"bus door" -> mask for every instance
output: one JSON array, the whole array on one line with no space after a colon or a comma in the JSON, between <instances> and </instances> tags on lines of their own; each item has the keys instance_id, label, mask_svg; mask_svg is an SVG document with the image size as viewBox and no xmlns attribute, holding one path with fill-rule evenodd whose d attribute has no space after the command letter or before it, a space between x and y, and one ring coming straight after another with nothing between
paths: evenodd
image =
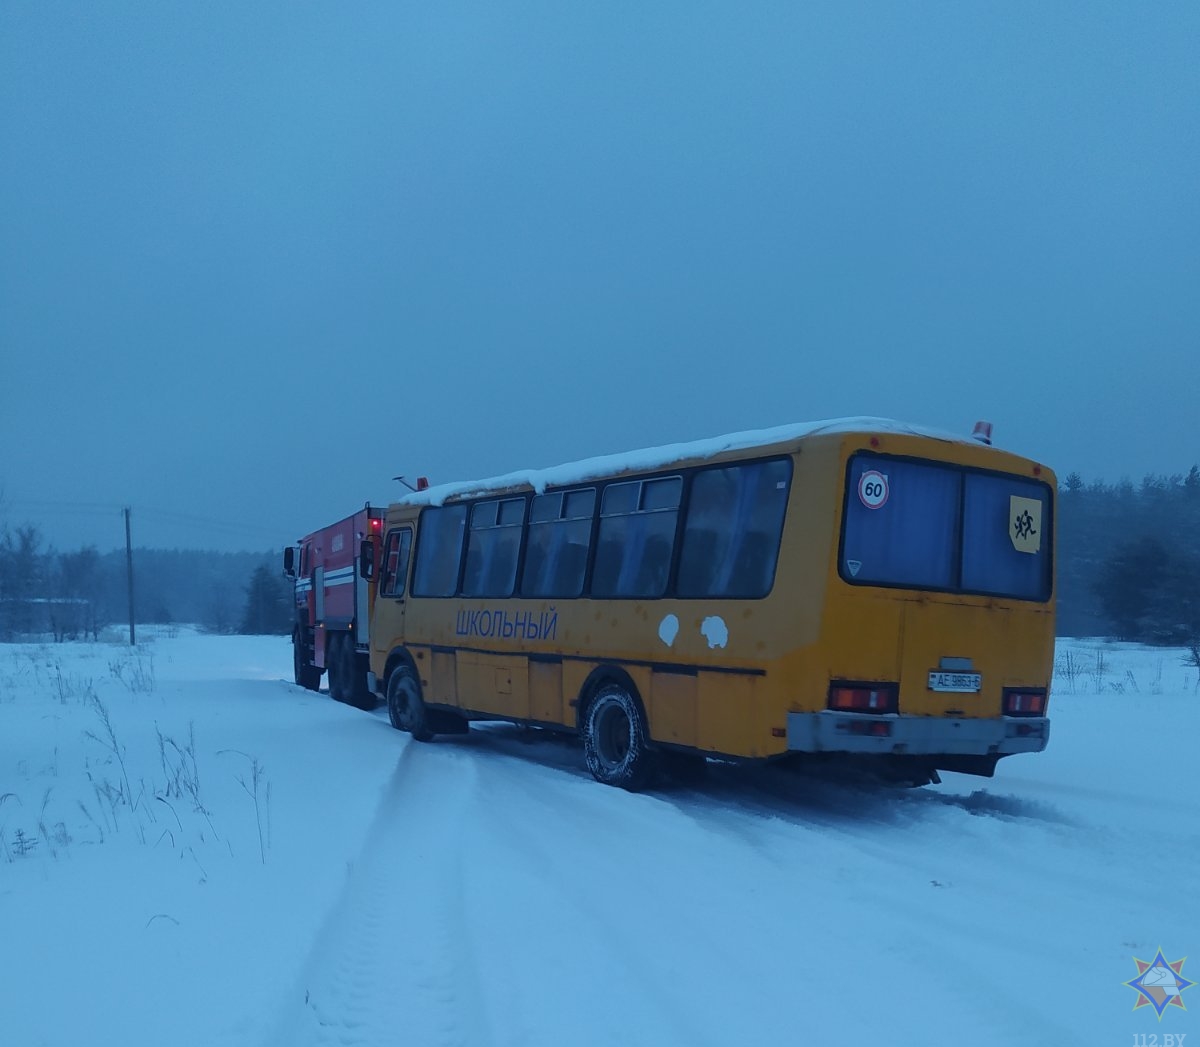
<instances>
[{"instance_id":1,"label":"bus door","mask_svg":"<svg viewBox=\"0 0 1200 1047\"><path fill-rule=\"evenodd\" d=\"M404 636L404 624L405 602L413 536L413 530L410 525L389 530L383 543L376 600L375 616L381 627L371 629L375 644L386 651L391 644Z\"/></svg>"}]
</instances>

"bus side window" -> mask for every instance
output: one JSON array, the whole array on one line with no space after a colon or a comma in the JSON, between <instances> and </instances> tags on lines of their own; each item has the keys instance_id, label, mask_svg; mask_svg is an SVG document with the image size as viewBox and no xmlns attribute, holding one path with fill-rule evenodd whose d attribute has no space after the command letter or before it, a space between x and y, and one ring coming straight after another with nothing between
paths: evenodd
<instances>
[{"instance_id":1,"label":"bus side window","mask_svg":"<svg viewBox=\"0 0 1200 1047\"><path fill-rule=\"evenodd\" d=\"M587 533L582 542L569 541L560 549L554 581L558 592L568 595L577 595L581 592L586 569L588 552Z\"/></svg>"},{"instance_id":2,"label":"bus side window","mask_svg":"<svg viewBox=\"0 0 1200 1047\"><path fill-rule=\"evenodd\" d=\"M766 596L773 583L790 480L790 461L778 460L727 467L717 467L700 471L693 483L686 520L676 590L680 597L730 597L753 598Z\"/></svg>"},{"instance_id":3,"label":"bus side window","mask_svg":"<svg viewBox=\"0 0 1200 1047\"><path fill-rule=\"evenodd\" d=\"M677 584L677 592L682 595L711 595L712 564L718 561L720 535L716 530L692 526L693 514L689 514Z\"/></svg>"},{"instance_id":4,"label":"bus side window","mask_svg":"<svg viewBox=\"0 0 1200 1047\"><path fill-rule=\"evenodd\" d=\"M412 592L416 596L453 596L457 588L463 551L463 538L466 530L467 506L463 504L427 509L421 514Z\"/></svg>"},{"instance_id":5,"label":"bus side window","mask_svg":"<svg viewBox=\"0 0 1200 1047\"><path fill-rule=\"evenodd\" d=\"M675 477L612 484L605 489L602 502L598 546L592 581L592 594L598 596L658 598L666 593L682 487L681 477Z\"/></svg>"},{"instance_id":6,"label":"bus side window","mask_svg":"<svg viewBox=\"0 0 1200 1047\"><path fill-rule=\"evenodd\" d=\"M525 503L522 497L476 503L472 510L468 544L467 560L461 592L466 596L506 597L512 595L516 578L516 571L524 518Z\"/></svg>"},{"instance_id":7,"label":"bus side window","mask_svg":"<svg viewBox=\"0 0 1200 1047\"><path fill-rule=\"evenodd\" d=\"M671 539L662 535L657 534L648 536L634 586L635 590L639 592L660 594L665 592L670 565L672 543Z\"/></svg>"},{"instance_id":8,"label":"bus side window","mask_svg":"<svg viewBox=\"0 0 1200 1047\"><path fill-rule=\"evenodd\" d=\"M583 590L596 496L595 488L551 493L535 496L531 501L525 560L521 583L521 595L528 597L579 597Z\"/></svg>"},{"instance_id":9,"label":"bus side window","mask_svg":"<svg viewBox=\"0 0 1200 1047\"><path fill-rule=\"evenodd\" d=\"M465 595L475 595L481 592L483 572L483 553L477 546L468 549L463 578L462 590Z\"/></svg>"}]
</instances>

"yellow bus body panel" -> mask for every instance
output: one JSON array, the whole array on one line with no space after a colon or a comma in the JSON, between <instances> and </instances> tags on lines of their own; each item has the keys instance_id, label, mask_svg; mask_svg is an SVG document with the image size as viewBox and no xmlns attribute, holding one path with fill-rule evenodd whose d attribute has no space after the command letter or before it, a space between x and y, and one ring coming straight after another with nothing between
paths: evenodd
<instances>
[{"instance_id":1,"label":"yellow bus body panel","mask_svg":"<svg viewBox=\"0 0 1200 1047\"><path fill-rule=\"evenodd\" d=\"M793 471L774 586L763 599L562 600L437 598L376 599L370 670L383 682L390 655L403 648L415 659L426 701L485 716L576 728L577 702L589 674L600 666L620 666L638 689L654 741L733 757L764 758L786 753L788 714L824 711L832 681L898 684L900 716L970 719L1000 717L1003 688L1049 688L1053 664L1055 593L1043 602L851 584L838 575L838 558L848 461L858 450L914 458L1040 480L1049 486L1052 517L1056 480L1048 468L990 447L892 433L807 436L788 445L721 455L681 467L790 455ZM555 620L553 637L464 637L459 630L466 615L498 612L539 622ZM981 691L969 694L932 692L927 680L943 659L967 660L982 677ZM420 509L404 503L389 509L387 528L416 521ZM672 616L678 626L669 645L664 638Z\"/></svg>"}]
</instances>

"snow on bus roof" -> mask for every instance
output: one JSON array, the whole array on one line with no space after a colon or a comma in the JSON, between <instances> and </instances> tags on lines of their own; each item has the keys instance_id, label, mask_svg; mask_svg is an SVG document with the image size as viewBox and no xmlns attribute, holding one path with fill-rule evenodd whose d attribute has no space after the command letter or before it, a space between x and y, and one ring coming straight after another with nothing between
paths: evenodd
<instances>
[{"instance_id":1,"label":"snow on bus roof","mask_svg":"<svg viewBox=\"0 0 1200 1047\"><path fill-rule=\"evenodd\" d=\"M779 426L601 456L541 469L522 470L486 479L441 484L397 499L397 504L438 506L452 498L528 486L540 495L549 487L566 486L620 473L657 469L676 461L706 459L728 451L786 442L813 435L860 432L917 435L944 441L971 444L972 440L959 434L917 426L895 420L872 417L850 417Z\"/></svg>"}]
</instances>

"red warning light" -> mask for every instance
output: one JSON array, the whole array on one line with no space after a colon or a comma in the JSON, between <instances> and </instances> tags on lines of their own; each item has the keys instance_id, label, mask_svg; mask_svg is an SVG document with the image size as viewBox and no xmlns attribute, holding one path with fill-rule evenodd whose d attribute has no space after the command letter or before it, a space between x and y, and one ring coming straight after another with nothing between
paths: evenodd
<instances>
[{"instance_id":1,"label":"red warning light","mask_svg":"<svg viewBox=\"0 0 1200 1047\"><path fill-rule=\"evenodd\" d=\"M993 427L991 422L981 420L976 422L972 434L973 439L979 442L990 446L992 442Z\"/></svg>"},{"instance_id":2,"label":"red warning light","mask_svg":"<svg viewBox=\"0 0 1200 1047\"><path fill-rule=\"evenodd\" d=\"M417 491L423 491L429 488L430 484L428 478L423 476L417 478L416 487Z\"/></svg>"}]
</instances>

